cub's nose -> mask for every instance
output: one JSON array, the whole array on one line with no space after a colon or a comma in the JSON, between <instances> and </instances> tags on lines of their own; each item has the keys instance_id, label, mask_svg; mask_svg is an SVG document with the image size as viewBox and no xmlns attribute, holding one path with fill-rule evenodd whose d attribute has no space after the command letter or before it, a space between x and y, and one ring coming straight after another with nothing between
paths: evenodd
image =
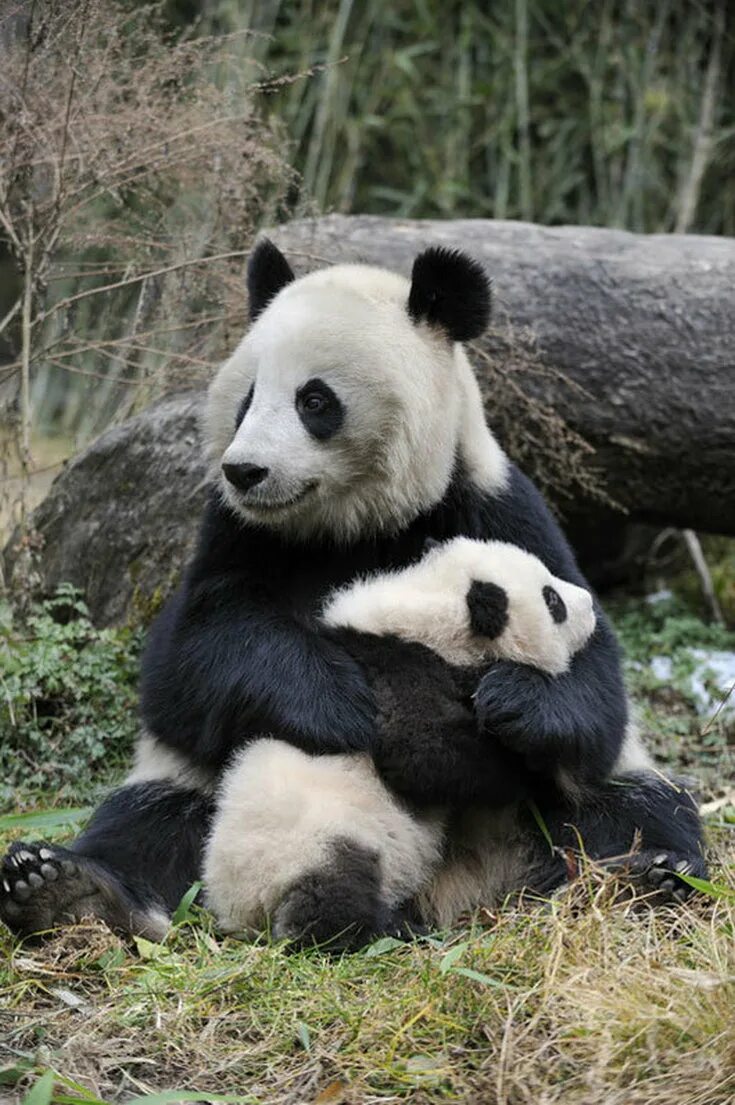
<instances>
[{"instance_id":1,"label":"cub's nose","mask_svg":"<svg viewBox=\"0 0 735 1105\"><path fill-rule=\"evenodd\" d=\"M247 492L265 479L270 469L247 463L224 463L221 467L226 478L230 483L241 491Z\"/></svg>"}]
</instances>

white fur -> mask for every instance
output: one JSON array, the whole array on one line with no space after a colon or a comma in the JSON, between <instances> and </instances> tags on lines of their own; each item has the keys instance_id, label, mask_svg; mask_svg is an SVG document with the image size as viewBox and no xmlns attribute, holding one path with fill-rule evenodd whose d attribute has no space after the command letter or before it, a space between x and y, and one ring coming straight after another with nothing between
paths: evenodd
<instances>
[{"instance_id":1,"label":"white fur","mask_svg":"<svg viewBox=\"0 0 735 1105\"><path fill-rule=\"evenodd\" d=\"M532 854L527 829L521 822L516 805L494 811L471 810L460 816L458 822L452 824L450 851L418 896L419 913L425 923L441 929L449 927L463 914L470 913L481 905L490 908L500 906L510 893L519 892L528 878Z\"/></svg>"},{"instance_id":2,"label":"white fur","mask_svg":"<svg viewBox=\"0 0 735 1105\"><path fill-rule=\"evenodd\" d=\"M612 772L613 777L650 771L655 767L653 759L643 743L636 720L632 719L627 725L622 746Z\"/></svg>"},{"instance_id":3,"label":"white fur","mask_svg":"<svg viewBox=\"0 0 735 1105\"><path fill-rule=\"evenodd\" d=\"M310 274L285 287L264 310L210 385L204 428L209 455L216 472L222 463L250 463L270 469L267 478L244 496L220 476L221 492L233 509L252 522L279 527L304 540L323 532L348 540L365 533L399 529L444 496L458 455L472 480L484 490L499 492L508 484L508 461L485 423L478 386L463 348L425 324L414 325L407 312L409 281L385 270L359 265L340 265ZM329 384L347 410L342 428L327 443L314 440L301 423L295 408L295 391L313 377ZM253 402L238 431L233 434L236 412L254 382Z\"/></svg>"},{"instance_id":4,"label":"white fur","mask_svg":"<svg viewBox=\"0 0 735 1105\"><path fill-rule=\"evenodd\" d=\"M328 601L323 614L324 621L331 626L346 626L377 635L391 634L429 646L447 661L462 666L477 664L489 658L509 659L535 666L555 676L566 670L573 655L585 645L595 628L595 614L590 591L555 577L538 558L514 545L500 541L485 542L459 537L433 549L416 565L358 581L337 592ZM473 581L492 582L504 588L509 600L509 623L499 636L489 640L475 635L471 629L466 596ZM552 586L563 599L569 613L565 623L555 624L542 598L543 587Z\"/></svg>"},{"instance_id":5,"label":"white fur","mask_svg":"<svg viewBox=\"0 0 735 1105\"><path fill-rule=\"evenodd\" d=\"M444 833L441 816L424 816L419 820L387 792L367 755L312 756L277 740L261 739L241 752L223 778L218 798L217 816L205 855L204 874L207 901L224 932L262 930L290 885L306 872L318 870L328 857L331 842L343 838L380 853L385 900L392 907L419 890L439 863Z\"/></svg>"},{"instance_id":6,"label":"white fur","mask_svg":"<svg viewBox=\"0 0 735 1105\"><path fill-rule=\"evenodd\" d=\"M152 782L166 782L183 787L196 789L206 794L214 793L216 781L215 774L195 765L189 758L169 748L153 735L143 731L138 738L135 751L133 767L124 781L125 785Z\"/></svg>"},{"instance_id":7,"label":"white fur","mask_svg":"<svg viewBox=\"0 0 735 1105\"><path fill-rule=\"evenodd\" d=\"M324 866L333 841L344 838L380 855L382 894L387 906L396 906L424 888L424 915L441 925L480 902L495 902L523 883L527 852L516 811L467 815L453 835L454 853L442 860L443 819L439 813L417 815L391 795L379 779L368 755L312 756L274 740L262 739L241 753L223 779L203 870L208 903L225 931L262 929L290 886L300 876ZM429 551L419 563L398 571L358 581L330 597L323 613L325 623L377 634L392 634L428 645L448 661L467 666L491 655L524 660L552 673L561 672L594 630L595 616L589 592L554 577L535 556L506 543L457 538ZM467 593L473 580L491 581L506 589L510 603L509 626L496 640L483 640L472 635L467 606ZM541 594L546 584L556 587L568 607L568 622L555 625Z\"/></svg>"}]
</instances>

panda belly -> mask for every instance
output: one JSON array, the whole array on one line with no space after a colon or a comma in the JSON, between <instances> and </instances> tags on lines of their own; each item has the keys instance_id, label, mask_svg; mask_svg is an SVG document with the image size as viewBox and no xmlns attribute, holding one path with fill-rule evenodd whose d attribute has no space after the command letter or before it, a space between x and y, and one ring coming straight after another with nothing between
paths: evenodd
<instances>
[{"instance_id":1,"label":"panda belly","mask_svg":"<svg viewBox=\"0 0 735 1105\"><path fill-rule=\"evenodd\" d=\"M348 843L377 856L380 873L380 893L388 910L418 893L441 863L444 834L442 816L431 814L416 817L386 790L367 755L357 754L314 756L277 740L263 738L241 752L224 775L218 797L217 810L206 850L203 873L207 902L223 931L261 932L291 887L310 874L329 869L334 852Z\"/></svg>"}]
</instances>

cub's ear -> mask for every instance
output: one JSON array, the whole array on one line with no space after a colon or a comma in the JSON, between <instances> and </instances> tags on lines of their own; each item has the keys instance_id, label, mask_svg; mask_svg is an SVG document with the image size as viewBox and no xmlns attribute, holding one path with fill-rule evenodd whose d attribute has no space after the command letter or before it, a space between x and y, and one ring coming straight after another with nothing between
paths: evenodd
<instances>
[{"instance_id":1,"label":"cub's ear","mask_svg":"<svg viewBox=\"0 0 735 1105\"><path fill-rule=\"evenodd\" d=\"M407 312L414 322L426 321L430 325L443 329L452 341L463 342L476 338L484 332L489 322L491 303L490 282L482 266L462 252L441 247L432 247L418 255L414 262Z\"/></svg>"},{"instance_id":2,"label":"cub's ear","mask_svg":"<svg viewBox=\"0 0 735 1105\"><path fill-rule=\"evenodd\" d=\"M254 321L281 289L295 279L294 274L283 254L269 239L263 239L256 247L250 257L247 269L247 287L249 299L249 310L250 320Z\"/></svg>"},{"instance_id":3,"label":"cub's ear","mask_svg":"<svg viewBox=\"0 0 735 1105\"><path fill-rule=\"evenodd\" d=\"M470 617L470 625L473 632L477 635L492 639L497 638L507 626L509 605L506 591L501 587L491 582L473 581L467 595L467 601Z\"/></svg>"}]
</instances>

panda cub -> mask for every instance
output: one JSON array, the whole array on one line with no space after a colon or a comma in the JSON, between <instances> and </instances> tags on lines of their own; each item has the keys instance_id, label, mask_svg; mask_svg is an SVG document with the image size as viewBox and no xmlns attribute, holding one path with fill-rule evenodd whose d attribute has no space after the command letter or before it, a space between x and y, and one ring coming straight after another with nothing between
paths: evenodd
<instances>
[{"instance_id":1,"label":"panda cub","mask_svg":"<svg viewBox=\"0 0 735 1105\"><path fill-rule=\"evenodd\" d=\"M207 901L223 931L259 931L270 921L273 936L315 940L332 939L343 928L357 942L397 925L402 909L429 885L444 856L448 815L442 807L419 811L388 791L368 754L311 755L279 740L259 739L237 755L221 780L215 817L205 855L204 880ZM553 576L538 558L514 545L459 537L441 545L433 542L421 561L403 569L364 578L330 595L322 611L322 622L336 633L350 633L350 651L357 652L381 708L380 724L396 724L393 707L397 701L406 706L407 686L391 687L391 676L418 678L433 654L447 673L466 678L467 717L458 719L475 727L470 698L479 669L493 659L511 659L556 676L567 670L571 657L587 643L597 623L590 592ZM497 804L504 805L525 794L527 772L506 753L497 757ZM415 666L391 662L390 640L418 645ZM448 717L438 698L436 724L457 727L457 716ZM319 918L318 927L303 932L303 917ZM428 665L428 676L435 688L440 671ZM493 764L493 741L487 737L487 760Z\"/></svg>"}]
</instances>

